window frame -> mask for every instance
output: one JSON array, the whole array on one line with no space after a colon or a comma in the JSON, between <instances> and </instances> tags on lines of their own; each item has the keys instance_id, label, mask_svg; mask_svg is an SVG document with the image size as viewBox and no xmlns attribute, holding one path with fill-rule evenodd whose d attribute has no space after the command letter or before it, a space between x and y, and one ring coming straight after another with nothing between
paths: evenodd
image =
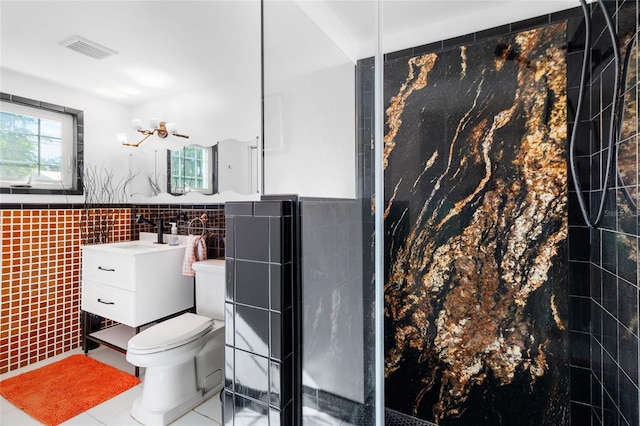
<instances>
[{"instance_id":1,"label":"window frame","mask_svg":"<svg viewBox=\"0 0 640 426\"><path fill-rule=\"evenodd\" d=\"M183 195L187 192L182 191L185 188L177 188L172 185L173 176L172 163L172 152L179 152L184 153L186 148L195 148L200 149L207 155L206 169L203 175L208 181L208 188L190 188L190 192L198 192L206 195L210 195L218 193L218 184L216 175L217 169L217 145L211 147L207 147L196 145L188 145L179 150L174 151L167 149L167 192L173 195Z\"/></svg>"},{"instance_id":2,"label":"window frame","mask_svg":"<svg viewBox=\"0 0 640 426\"><path fill-rule=\"evenodd\" d=\"M42 110L45 114L51 112L65 115L70 117L72 122L71 130L72 144L67 148L63 148L62 166L65 167L66 161L70 161L72 169L68 188L60 188L48 187L45 185L38 187L18 187L4 186L4 181L0 189L0 193L7 194L46 194L69 195L83 195L83 189L84 133L84 112L81 110L18 96L2 92L0 92L0 100L4 103L15 104L17 108L24 107L38 110Z\"/></svg>"}]
</instances>

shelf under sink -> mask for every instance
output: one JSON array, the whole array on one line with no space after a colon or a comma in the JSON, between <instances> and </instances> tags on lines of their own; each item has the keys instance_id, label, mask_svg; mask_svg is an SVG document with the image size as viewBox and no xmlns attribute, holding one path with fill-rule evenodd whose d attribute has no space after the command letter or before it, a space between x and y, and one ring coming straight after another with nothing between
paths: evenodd
<instances>
[{"instance_id":1,"label":"shelf under sink","mask_svg":"<svg viewBox=\"0 0 640 426\"><path fill-rule=\"evenodd\" d=\"M90 336L126 351L129 340L137 334L135 328L120 324L88 334ZM155 324L156 323L152 323L139 328L141 331Z\"/></svg>"}]
</instances>

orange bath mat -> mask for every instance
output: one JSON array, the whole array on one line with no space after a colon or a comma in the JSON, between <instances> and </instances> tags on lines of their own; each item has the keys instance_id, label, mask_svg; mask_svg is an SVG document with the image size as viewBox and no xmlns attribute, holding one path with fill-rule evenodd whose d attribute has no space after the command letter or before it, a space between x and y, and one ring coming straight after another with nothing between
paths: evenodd
<instances>
[{"instance_id":1,"label":"orange bath mat","mask_svg":"<svg viewBox=\"0 0 640 426\"><path fill-rule=\"evenodd\" d=\"M138 378L84 355L73 355L64 359L5 380L0 382L0 394L12 403L37 420L47 425L57 425L125 391L140 383Z\"/></svg>"}]
</instances>

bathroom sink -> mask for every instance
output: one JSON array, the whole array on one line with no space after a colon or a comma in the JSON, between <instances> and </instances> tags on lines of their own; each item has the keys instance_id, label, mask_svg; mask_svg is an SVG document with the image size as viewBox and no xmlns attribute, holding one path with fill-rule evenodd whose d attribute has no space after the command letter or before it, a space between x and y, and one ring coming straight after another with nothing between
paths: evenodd
<instances>
[{"instance_id":1,"label":"bathroom sink","mask_svg":"<svg viewBox=\"0 0 640 426\"><path fill-rule=\"evenodd\" d=\"M149 243L142 244L138 241L132 241L134 242L127 243L123 243L118 245L117 248L120 248L128 250L140 250L144 249L144 250L152 248L163 248L164 246L163 244L159 244Z\"/></svg>"},{"instance_id":2,"label":"bathroom sink","mask_svg":"<svg viewBox=\"0 0 640 426\"><path fill-rule=\"evenodd\" d=\"M132 254L139 254L177 250L184 250L184 245L175 246L171 246L168 244L158 244L152 241L144 240L137 240L133 241L119 242L105 244L101 244L99 249L111 252L116 252Z\"/></svg>"},{"instance_id":3,"label":"bathroom sink","mask_svg":"<svg viewBox=\"0 0 640 426\"><path fill-rule=\"evenodd\" d=\"M179 245L175 246L168 245L166 238L164 244L157 244L156 241L157 237L155 233L148 233L140 232L140 240L127 241L102 244L96 246L101 250L115 253L119 253L131 255L154 253L177 250L184 250L187 243L187 236L179 235Z\"/></svg>"},{"instance_id":4,"label":"bathroom sink","mask_svg":"<svg viewBox=\"0 0 640 426\"><path fill-rule=\"evenodd\" d=\"M186 245L170 246L166 244L157 244L152 240L143 238L137 240L82 246L82 310L110 319L130 327L137 327L178 312L191 308L193 304L193 277L183 275L183 264Z\"/></svg>"}]
</instances>

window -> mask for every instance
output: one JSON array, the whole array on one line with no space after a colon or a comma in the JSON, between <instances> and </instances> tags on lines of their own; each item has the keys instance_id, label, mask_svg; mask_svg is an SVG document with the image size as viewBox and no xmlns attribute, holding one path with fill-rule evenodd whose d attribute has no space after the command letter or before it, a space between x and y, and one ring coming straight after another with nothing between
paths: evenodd
<instances>
[{"instance_id":1,"label":"window","mask_svg":"<svg viewBox=\"0 0 640 426\"><path fill-rule=\"evenodd\" d=\"M81 166L82 160L81 154L82 134L77 129L82 126L83 115L81 111L2 93L0 103L0 191L4 193L43 193L82 194Z\"/></svg>"},{"instance_id":2,"label":"window","mask_svg":"<svg viewBox=\"0 0 640 426\"><path fill-rule=\"evenodd\" d=\"M217 183L213 173L216 168L216 162L215 147L211 148L205 148L197 146L185 146L182 150L174 151L169 150L167 155L168 165L168 192L175 195L178 195L193 191L201 192L205 194L210 194L217 193Z\"/></svg>"}]
</instances>

